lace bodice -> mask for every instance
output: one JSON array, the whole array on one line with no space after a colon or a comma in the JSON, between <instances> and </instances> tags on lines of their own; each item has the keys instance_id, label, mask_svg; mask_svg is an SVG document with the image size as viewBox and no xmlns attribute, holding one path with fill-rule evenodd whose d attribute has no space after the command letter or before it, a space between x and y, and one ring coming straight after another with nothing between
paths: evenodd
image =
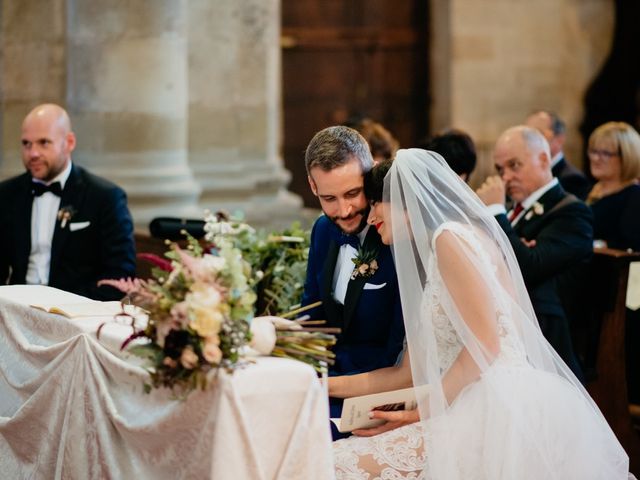
<instances>
[{"instance_id":1,"label":"lace bodice","mask_svg":"<svg viewBox=\"0 0 640 480\"><path fill-rule=\"evenodd\" d=\"M438 353L439 366L442 374L449 369L461 351L463 344L443 307L440 288L443 283L438 270L435 266L435 256L428 265L427 274L427 281L423 303L423 313L429 314L433 320L433 327ZM495 314L500 340L500 353L493 363L504 365L518 366L526 364L525 351L513 323L505 312L507 308L496 294L493 299L496 310ZM442 226L433 237L433 243L444 229L450 229L462 237L472 247L478 258L488 266L489 270L497 274L497 267L490 254L487 250L482 248L480 242L473 232L457 223L450 223ZM496 284L500 283L496 279Z\"/></svg>"}]
</instances>

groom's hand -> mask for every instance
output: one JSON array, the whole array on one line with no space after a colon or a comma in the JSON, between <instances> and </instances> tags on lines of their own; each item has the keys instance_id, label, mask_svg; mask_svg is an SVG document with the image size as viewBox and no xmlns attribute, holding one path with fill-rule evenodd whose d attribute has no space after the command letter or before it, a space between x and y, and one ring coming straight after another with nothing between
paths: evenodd
<instances>
[{"instance_id":1,"label":"groom's hand","mask_svg":"<svg viewBox=\"0 0 640 480\"><path fill-rule=\"evenodd\" d=\"M357 429L352 432L354 435L366 437L377 435L381 433L408 425L419 421L419 413L417 409L404 411L383 411L375 410L370 413L370 418L375 419L380 419L385 420L385 423L376 427L365 429Z\"/></svg>"}]
</instances>

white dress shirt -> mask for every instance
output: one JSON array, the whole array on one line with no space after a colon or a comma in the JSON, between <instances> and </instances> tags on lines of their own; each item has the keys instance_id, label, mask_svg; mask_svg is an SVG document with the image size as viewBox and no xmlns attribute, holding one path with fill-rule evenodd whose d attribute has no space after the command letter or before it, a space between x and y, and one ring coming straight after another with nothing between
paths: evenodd
<instances>
[{"instance_id":1,"label":"white dress shirt","mask_svg":"<svg viewBox=\"0 0 640 480\"><path fill-rule=\"evenodd\" d=\"M535 191L522 202L523 209L518 216L511 221L512 226L516 225L532 205L536 202L548 191L559 183L558 179L555 176L553 179L542 187ZM487 207L493 216L503 213L507 214L505 207L500 204L492 204ZM507 217L511 214L512 210L508 212Z\"/></svg>"},{"instance_id":2,"label":"white dress shirt","mask_svg":"<svg viewBox=\"0 0 640 480\"><path fill-rule=\"evenodd\" d=\"M52 240L58 213L60 206L61 197L50 192L46 192L39 196L34 196L32 205L31 224L31 247L26 278L26 283L47 285L49 281ZM43 183L47 185L58 181L63 189L71 171L72 165L70 161L66 168L50 182L44 182L34 179L34 182Z\"/></svg>"},{"instance_id":3,"label":"white dress shirt","mask_svg":"<svg viewBox=\"0 0 640 480\"><path fill-rule=\"evenodd\" d=\"M357 250L351 245L345 244L340 247L339 253L336 262L332 284L333 290L333 297L338 303L343 304L345 299L348 286L352 273L355 267L354 263L351 260L357 256ZM370 227L368 224L358 235L361 246Z\"/></svg>"},{"instance_id":4,"label":"white dress shirt","mask_svg":"<svg viewBox=\"0 0 640 480\"><path fill-rule=\"evenodd\" d=\"M563 151L560 151L552 158L551 163L551 168L555 167L560 161L564 156L564 155Z\"/></svg>"}]
</instances>

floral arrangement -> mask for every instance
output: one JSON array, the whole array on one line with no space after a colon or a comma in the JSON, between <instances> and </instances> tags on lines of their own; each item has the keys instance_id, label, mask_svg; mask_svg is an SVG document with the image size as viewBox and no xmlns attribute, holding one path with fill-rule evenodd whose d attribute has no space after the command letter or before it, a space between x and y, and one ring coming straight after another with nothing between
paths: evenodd
<instances>
[{"instance_id":1,"label":"floral arrangement","mask_svg":"<svg viewBox=\"0 0 640 480\"><path fill-rule=\"evenodd\" d=\"M148 311L148 322L144 329L137 330L123 343L122 348L126 347L133 339L146 338L148 342L134 345L129 349L132 353L148 358L151 364L149 369L152 385L144 385L148 392L151 386L180 387L188 391L197 387L206 388L207 374L211 369L221 367L232 371L240 360L243 349L250 339L250 321L253 316L256 295L253 288L254 280L250 266L243 258L241 252L230 242L221 237L211 253L205 253L195 238L188 237L188 247L185 251L173 243L166 260L147 255L156 265L153 271L153 278L149 280L103 280L101 284L111 285L126 293L132 303Z\"/></svg>"},{"instance_id":2,"label":"floral arrangement","mask_svg":"<svg viewBox=\"0 0 640 480\"><path fill-rule=\"evenodd\" d=\"M310 231L303 230L297 222L281 232L267 233L257 231L240 219L231 217L221 212L214 214L207 212L205 219L205 239L215 244L222 239L229 241L242 253L243 257L251 266L256 276L256 292L258 296L256 307L256 315L281 315L298 307L297 302L302 296L305 281L310 239Z\"/></svg>"},{"instance_id":3,"label":"floral arrangement","mask_svg":"<svg viewBox=\"0 0 640 480\"><path fill-rule=\"evenodd\" d=\"M327 365L333 363L334 354L328 348L336 342L334 334L340 329L320 327L324 320L309 320L305 317L290 321L281 317L293 317L317 305L300 308L293 304L301 297L305 278L310 235L295 223L290 229L274 234L258 232L248 224L221 213L213 214L207 213L205 219L205 241L201 243L184 232L188 244L185 250L173 243L164 258L149 254L140 254L141 258L154 264L151 280L103 280L99 284L113 286L126 294L129 301L149 313L145 328L137 328L135 318L131 323L134 332L123 344L130 352L148 359L151 384L145 386L146 391L161 386L184 391L206 387L208 372L221 367L232 372L250 352L296 359L309 364L319 372L326 372ZM145 338L147 342L130 342Z\"/></svg>"},{"instance_id":4,"label":"floral arrangement","mask_svg":"<svg viewBox=\"0 0 640 480\"><path fill-rule=\"evenodd\" d=\"M75 208L70 205L61 207L57 213L57 218L60 222L60 226L63 230L76 212Z\"/></svg>"},{"instance_id":5,"label":"floral arrangement","mask_svg":"<svg viewBox=\"0 0 640 480\"><path fill-rule=\"evenodd\" d=\"M543 215L544 213L544 207L541 203L537 202L535 202L532 206L531 210L525 215L525 220L530 220L534 214L538 216Z\"/></svg>"},{"instance_id":6,"label":"floral arrangement","mask_svg":"<svg viewBox=\"0 0 640 480\"><path fill-rule=\"evenodd\" d=\"M281 319L292 318L318 306L318 304L301 307L297 302L302 296L305 281L310 239L310 233L302 229L298 223L294 223L291 227L280 232L270 233L258 232L240 219L230 217L223 213L219 212L215 214L208 213L205 217L205 239L216 245L222 239L232 242L251 265L255 273L257 298L256 309L257 320L269 318L275 329L275 335L269 349L270 355L298 360L309 364L320 373L326 372L328 364L333 364L335 355L328 349L337 342L335 335L341 329L321 327L325 320L310 320L305 316L293 321L287 322ZM258 332L257 325L252 325L252 330ZM255 343L260 343L257 337Z\"/></svg>"},{"instance_id":7,"label":"floral arrangement","mask_svg":"<svg viewBox=\"0 0 640 480\"><path fill-rule=\"evenodd\" d=\"M368 278L374 275L378 268L378 264L376 259L379 251L375 249L366 250L361 246L357 252L357 255L351 260L354 264L354 268L351 275L351 280L354 280L358 277Z\"/></svg>"}]
</instances>

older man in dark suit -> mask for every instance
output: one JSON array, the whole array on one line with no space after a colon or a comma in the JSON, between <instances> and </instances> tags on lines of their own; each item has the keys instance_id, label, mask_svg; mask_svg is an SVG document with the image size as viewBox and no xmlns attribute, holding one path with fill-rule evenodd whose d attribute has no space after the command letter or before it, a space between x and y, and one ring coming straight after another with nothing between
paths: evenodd
<instances>
[{"instance_id":1,"label":"older man in dark suit","mask_svg":"<svg viewBox=\"0 0 640 480\"><path fill-rule=\"evenodd\" d=\"M551 163L548 143L538 130L525 126L517 126L507 130L498 139L494 153L495 166L500 176L489 177L477 192L480 197L493 211L497 220L507 235L516 255L543 334L569 367L581 378L582 374L574 354L566 316L557 291L558 280L568 271L589 258L592 252L593 233L591 212L587 206L573 195L567 194L551 172ZM505 191L514 202L514 207L508 214L504 207Z\"/></svg>"},{"instance_id":2,"label":"older man in dark suit","mask_svg":"<svg viewBox=\"0 0 640 480\"><path fill-rule=\"evenodd\" d=\"M133 235L133 225L124 191L115 185L73 164L70 156L77 143L67 113L59 105L45 104L37 107L26 116L22 125L22 159L28 172L0 183L0 223L3 227L3 233L0 237L0 284L44 284L96 299L117 299L123 295L111 287L98 287L97 282L102 279L129 277L135 275L135 247Z\"/></svg>"}]
</instances>

